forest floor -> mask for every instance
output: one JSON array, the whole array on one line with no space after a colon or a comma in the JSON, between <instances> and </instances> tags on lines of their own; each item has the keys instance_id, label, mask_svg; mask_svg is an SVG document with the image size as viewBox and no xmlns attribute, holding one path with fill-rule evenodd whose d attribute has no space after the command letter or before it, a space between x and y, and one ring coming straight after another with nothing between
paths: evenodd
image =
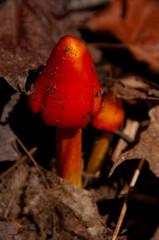
<instances>
[{"instance_id":1,"label":"forest floor","mask_svg":"<svg viewBox=\"0 0 159 240\"><path fill-rule=\"evenodd\" d=\"M77 239L84 240L109 240L113 238L123 204L126 206L124 219L120 221L121 227L113 239L126 240L159 240L159 191L159 129L159 20L158 16L159 8L159 2L155 0L116 0L112 1L106 0L59 0L32 0L15 1L5 0L0 2L0 239L31 240L73 240ZM72 35L84 42L91 54L99 80L103 97L109 90L118 98L122 99L125 112L125 119L119 130L113 133L107 150L100 166L93 174L86 171L90 156L95 145L99 140L104 131L95 129L90 122L82 131L83 186L79 188L57 176L55 164L56 151L56 128L48 126L42 121L41 114L32 113L26 103L26 97L32 90L32 84L40 72L58 40L65 35ZM131 181L137 168L137 176Z\"/></svg>"}]
</instances>

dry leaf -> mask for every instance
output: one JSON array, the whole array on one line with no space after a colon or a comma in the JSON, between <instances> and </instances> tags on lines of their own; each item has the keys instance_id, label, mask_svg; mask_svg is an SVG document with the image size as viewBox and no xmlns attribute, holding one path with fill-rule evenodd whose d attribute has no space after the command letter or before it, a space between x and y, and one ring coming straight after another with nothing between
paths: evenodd
<instances>
[{"instance_id":1,"label":"dry leaf","mask_svg":"<svg viewBox=\"0 0 159 240\"><path fill-rule=\"evenodd\" d=\"M47 239L48 235L54 239L72 240L76 238L80 240L97 240L95 239L103 240L110 239L107 234L108 233L107 229L104 225L104 223L99 214L95 203L89 192L83 189L66 182L50 172L46 171L47 179L50 182L51 188L47 190L44 183L35 166L30 167L27 162L23 162L11 173L2 180L0 196L0 215L3 216L7 212L10 220L20 222L23 230L23 224L28 224L24 227L28 229L31 224L35 232L27 231L23 231L15 237L18 240L25 240L29 239L40 240Z\"/></svg>"},{"instance_id":2,"label":"dry leaf","mask_svg":"<svg viewBox=\"0 0 159 240\"><path fill-rule=\"evenodd\" d=\"M52 9L52 1L47 0L45 4L42 4L42 1L34 1L34 4L31 0L23 1L12 1L8 0L3 2L0 6L0 56L1 54L0 63L0 76L5 78L14 89L18 90L25 91L25 82L27 78L29 69L36 69L40 65L44 63L51 50L54 41L51 37L52 28L56 28L54 18L51 18L52 12L47 9L48 8ZM50 38L45 37L50 35Z\"/></svg>"},{"instance_id":3,"label":"dry leaf","mask_svg":"<svg viewBox=\"0 0 159 240\"><path fill-rule=\"evenodd\" d=\"M159 2L155 0L124 0L115 0L105 9L94 16L86 23L86 27L93 32L98 32L96 31L105 32L109 32L115 36L119 40L124 43L126 47L130 50L136 59L148 63L151 69L155 72L159 73L159 20L158 16L159 8Z\"/></svg>"},{"instance_id":4,"label":"dry leaf","mask_svg":"<svg viewBox=\"0 0 159 240\"><path fill-rule=\"evenodd\" d=\"M7 0L0 3L0 57L0 77L4 77L13 88L18 91L26 92L26 82L29 74L29 70L37 70L39 66L43 65L49 56L52 49L57 41L65 34L72 34L80 38L80 34L75 23L76 22L81 21L82 17L86 18L85 14L80 16L78 20L73 20L74 16L73 15L65 16L66 12L65 12L67 1L63 0L38 0L30 1L32 0L18 1Z\"/></svg>"},{"instance_id":5,"label":"dry leaf","mask_svg":"<svg viewBox=\"0 0 159 240\"><path fill-rule=\"evenodd\" d=\"M0 221L0 239L3 239L12 240L12 236L17 234L20 229L20 224L16 222L10 222L4 221Z\"/></svg>"},{"instance_id":6,"label":"dry leaf","mask_svg":"<svg viewBox=\"0 0 159 240\"><path fill-rule=\"evenodd\" d=\"M135 147L126 152L122 154L118 160L113 166L111 170L110 175L112 174L116 167L126 160L137 159L144 159L148 161L150 169L158 178L159 176L159 106L156 106L149 111L150 121L150 123L147 129L141 133L139 143L136 144Z\"/></svg>"},{"instance_id":7,"label":"dry leaf","mask_svg":"<svg viewBox=\"0 0 159 240\"><path fill-rule=\"evenodd\" d=\"M112 82L111 86L111 90L116 96L120 97L130 104L135 104L139 106L148 107L149 109L155 105L158 104L159 100L159 88L158 84L155 83L141 77L133 74L129 74L119 79L113 78L107 79ZM107 91L108 86L104 88Z\"/></svg>"},{"instance_id":8,"label":"dry leaf","mask_svg":"<svg viewBox=\"0 0 159 240\"><path fill-rule=\"evenodd\" d=\"M0 117L0 122L3 123L1 122L5 123L8 119L11 112L12 112L18 101L20 99L21 93L17 92L11 95L9 100L5 105L3 109L2 113Z\"/></svg>"},{"instance_id":9,"label":"dry leaf","mask_svg":"<svg viewBox=\"0 0 159 240\"><path fill-rule=\"evenodd\" d=\"M92 201L91 196L86 190L77 187L65 181L50 173L48 173L48 176L52 182L52 188L48 190L44 189L41 185L37 174L35 174L35 168L30 174L29 182L26 191L26 202L28 206L29 210L32 214L33 218L36 219L39 226L41 225L41 218L43 219L44 229L46 228L47 222L50 217L51 219L54 212L55 222L57 222L57 216L60 215L60 219L61 231L63 230L68 233L72 233L73 235L77 236L81 239L85 239L94 240L99 239L104 240L107 232L98 213L96 204ZM43 208L43 211L40 210Z\"/></svg>"},{"instance_id":10,"label":"dry leaf","mask_svg":"<svg viewBox=\"0 0 159 240\"><path fill-rule=\"evenodd\" d=\"M6 125L0 125L0 162L3 161L8 161L6 160L13 161L18 160L21 155L18 150L18 148L16 144L16 139L14 134L11 129L9 125L8 124Z\"/></svg>"},{"instance_id":11,"label":"dry leaf","mask_svg":"<svg viewBox=\"0 0 159 240\"><path fill-rule=\"evenodd\" d=\"M159 240L159 226L156 230L156 231L150 240Z\"/></svg>"}]
</instances>

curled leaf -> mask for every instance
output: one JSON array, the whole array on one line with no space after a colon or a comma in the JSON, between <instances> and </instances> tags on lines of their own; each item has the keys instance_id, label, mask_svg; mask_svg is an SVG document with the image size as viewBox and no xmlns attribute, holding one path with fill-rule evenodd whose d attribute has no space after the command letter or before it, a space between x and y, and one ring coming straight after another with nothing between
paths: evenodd
<instances>
[{"instance_id":1,"label":"curled leaf","mask_svg":"<svg viewBox=\"0 0 159 240\"><path fill-rule=\"evenodd\" d=\"M118 166L123 162L127 160L138 159L145 159L149 164L150 169L158 178L159 176L159 128L159 106L156 106L149 111L150 121L150 123L147 129L141 133L140 139L138 144L135 145L135 147L126 152L122 154L118 160L113 166L111 170L110 175L113 173L117 166Z\"/></svg>"}]
</instances>

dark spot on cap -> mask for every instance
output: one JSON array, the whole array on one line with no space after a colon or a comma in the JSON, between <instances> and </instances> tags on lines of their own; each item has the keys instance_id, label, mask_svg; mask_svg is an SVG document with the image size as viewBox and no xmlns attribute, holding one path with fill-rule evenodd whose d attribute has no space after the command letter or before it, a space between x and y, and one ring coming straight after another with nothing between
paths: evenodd
<instances>
[{"instance_id":1,"label":"dark spot on cap","mask_svg":"<svg viewBox=\"0 0 159 240\"><path fill-rule=\"evenodd\" d=\"M36 96L35 98L34 96L33 100L37 100Z\"/></svg>"},{"instance_id":2,"label":"dark spot on cap","mask_svg":"<svg viewBox=\"0 0 159 240\"><path fill-rule=\"evenodd\" d=\"M68 47L64 50L64 54L65 53L71 49Z\"/></svg>"},{"instance_id":3,"label":"dark spot on cap","mask_svg":"<svg viewBox=\"0 0 159 240\"><path fill-rule=\"evenodd\" d=\"M91 66L91 71L93 77L93 66Z\"/></svg>"},{"instance_id":4,"label":"dark spot on cap","mask_svg":"<svg viewBox=\"0 0 159 240\"><path fill-rule=\"evenodd\" d=\"M91 115L92 112L90 111L86 113L89 115Z\"/></svg>"},{"instance_id":5,"label":"dark spot on cap","mask_svg":"<svg viewBox=\"0 0 159 240\"><path fill-rule=\"evenodd\" d=\"M50 96L50 91L51 90L47 89L47 95Z\"/></svg>"},{"instance_id":6,"label":"dark spot on cap","mask_svg":"<svg viewBox=\"0 0 159 240\"><path fill-rule=\"evenodd\" d=\"M85 115L83 115L82 118L83 119L87 116Z\"/></svg>"},{"instance_id":7,"label":"dark spot on cap","mask_svg":"<svg viewBox=\"0 0 159 240\"><path fill-rule=\"evenodd\" d=\"M101 94L97 92L95 95L95 97L99 97L100 95Z\"/></svg>"},{"instance_id":8,"label":"dark spot on cap","mask_svg":"<svg viewBox=\"0 0 159 240\"><path fill-rule=\"evenodd\" d=\"M47 104L43 104L42 107L47 107Z\"/></svg>"}]
</instances>

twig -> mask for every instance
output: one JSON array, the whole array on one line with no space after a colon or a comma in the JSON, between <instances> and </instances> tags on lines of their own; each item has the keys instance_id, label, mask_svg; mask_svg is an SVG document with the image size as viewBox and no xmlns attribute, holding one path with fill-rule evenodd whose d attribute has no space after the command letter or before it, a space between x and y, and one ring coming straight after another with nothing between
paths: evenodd
<instances>
[{"instance_id":1,"label":"twig","mask_svg":"<svg viewBox=\"0 0 159 240\"><path fill-rule=\"evenodd\" d=\"M111 157L111 160L114 162L116 162L124 149L128 146L128 144L134 141L140 125L139 126L139 122L129 119L126 119L126 121L124 129L123 128L122 133L129 137L131 140L131 142L128 142L124 140L126 139L121 137L118 142L116 147L115 148ZM121 134L117 134L120 136L121 136Z\"/></svg>"},{"instance_id":2,"label":"twig","mask_svg":"<svg viewBox=\"0 0 159 240\"><path fill-rule=\"evenodd\" d=\"M6 219L8 217L10 210L12 206L12 204L15 196L13 193L13 195L10 199L8 205L6 209L3 217Z\"/></svg>"},{"instance_id":3,"label":"twig","mask_svg":"<svg viewBox=\"0 0 159 240\"><path fill-rule=\"evenodd\" d=\"M18 142L23 149L29 157L37 169L43 180L47 188L50 189L50 187L45 176L42 172L38 164L30 153L26 148L22 142L18 137L18 136L15 135L16 138Z\"/></svg>"},{"instance_id":4,"label":"twig","mask_svg":"<svg viewBox=\"0 0 159 240\"><path fill-rule=\"evenodd\" d=\"M28 157L29 156L25 155L23 156L11 166L11 167L1 174L0 173L0 178L1 182L5 177L9 176L7 175L9 174L22 162L28 159ZM34 154L37 149L35 146L34 148L32 148L29 152L31 155Z\"/></svg>"},{"instance_id":5,"label":"twig","mask_svg":"<svg viewBox=\"0 0 159 240\"><path fill-rule=\"evenodd\" d=\"M145 161L144 159L141 159L136 169L129 185L129 189L124 201L121 211L116 227L113 235L112 240L116 240L117 237L121 226L127 209L127 203L129 195L129 194L134 186L135 186L137 180L140 173L142 167Z\"/></svg>"},{"instance_id":6,"label":"twig","mask_svg":"<svg viewBox=\"0 0 159 240\"><path fill-rule=\"evenodd\" d=\"M57 240L56 233L56 223L55 218L56 220L55 215L55 211L53 211L52 218L52 223L53 227L52 231L53 235L52 233L53 237L54 238L52 239Z\"/></svg>"},{"instance_id":7,"label":"twig","mask_svg":"<svg viewBox=\"0 0 159 240\"><path fill-rule=\"evenodd\" d=\"M126 134L120 130L116 130L114 133L120 137L128 143L131 143L135 140L134 139L130 137Z\"/></svg>"}]
</instances>

